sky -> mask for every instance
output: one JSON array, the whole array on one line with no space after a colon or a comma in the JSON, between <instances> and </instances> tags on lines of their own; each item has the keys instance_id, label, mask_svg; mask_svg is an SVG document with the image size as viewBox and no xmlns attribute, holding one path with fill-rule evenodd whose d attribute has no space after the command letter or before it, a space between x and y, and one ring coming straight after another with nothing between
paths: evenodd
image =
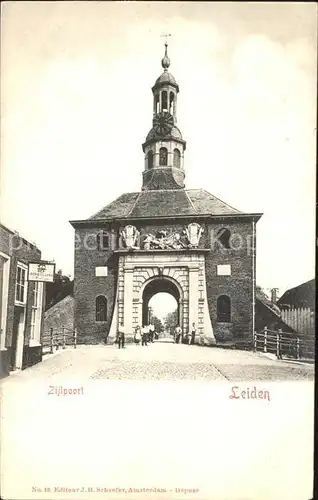
<instances>
[{"instance_id":1,"label":"sky","mask_svg":"<svg viewBox=\"0 0 318 500\"><path fill-rule=\"evenodd\" d=\"M68 220L86 219L124 192L140 191L144 161L141 145L152 125L152 86L162 71L160 63L164 50L162 33L169 33L170 70L179 84L178 109L178 125L187 143L185 162L187 188L204 188L229 204L244 212L264 214L257 225L257 284L268 290L276 286L280 293L314 277L315 235L316 78L317 64L317 8L315 3L175 2L3 2L1 24L1 221L40 247L43 259L53 260L64 273L73 276L74 231Z\"/></svg>"}]
</instances>

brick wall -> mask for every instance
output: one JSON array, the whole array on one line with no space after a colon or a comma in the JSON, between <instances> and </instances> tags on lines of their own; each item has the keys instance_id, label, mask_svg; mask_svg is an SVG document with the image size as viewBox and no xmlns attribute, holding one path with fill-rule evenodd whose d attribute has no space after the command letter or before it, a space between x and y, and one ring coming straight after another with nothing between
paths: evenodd
<instances>
[{"instance_id":1,"label":"brick wall","mask_svg":"<svg viewBox=\"0 0 318 500\"><path fill-rule=\"evenodd\" d=\"M97 235L101 230L97 228L90 228L88 229L77 229L75 235L76 240L74 274L74 296L75 302L74 313L75 317L74 326L78 332L78 343L97 343L104 342L108 334L112 317L114 305L117 280L117 256L114 255L112 249L105 250L97 250L95 244ZM97 322L95 316L95 300L98 295L104 295L107 300L107 322ZM95 266L108 266L108 273L107 277L99 277L95 276ZM116 239L114 235L112 248L116 249ZM111 235L111 227L102 229L109 230Z\"/></svg>"},{"instance_id":2,"label":"brick wall","mask_svg":"<svg viewBox=\"0 0 318 500\"><path fill-rule=\"evenodd\" d=\"M241 235L236 239L242 246L237 249L221 249L217 242L206 257L206 272L207 290L209 309L215 336L217 341L231 341L251 333L252 323L252 261L251 250L252 222L234 222L230 223L221 223L209 224L205 233L205 241L206 245L211 244L211 240L218 230L226 227L233 233ZM231 301L231 323L217 323L217 298L221 295L226 295L230 297ZM217 265L222 265L225 264L231 264L231 276L217 276ZM238 245L233 237L233 247Z\"/></svg>"},{"instance_id":3,"label":"brick wall","mask_svg":"<svg viewBox=\"0 0 318 500\"><path fill-rule=\"evenodd\" d=\"M252 262L251 249L252 223L239 221L235 219L213 220L209 222L200 222L199 217L195 219L205 228L200 243L200 248L210 248L214 231L227 227L231 232L240 235L231 242L236 247L240 244L238 249L223 250L216 244L206 256L206 279L209 311L214 331L217 341L231 341L251 333L252 323ZM118 248L118 235L119 226L109 224L102 229L112 234L112 248L108 250L99 250L93 249L97 234L102 228L85 228L76 229L75 270L74 288L75 308L75 326L78 330L78 338L79 342L99 343L104 342L110 327L114 306L117 281L117 257L112 251ZM185 226L195 220L190 218L182 221L172 220L170 224L166 221L141 221L135 224L141 234L141 241L148 232L155 234L157 230L177 231L181 234ZM229 296L231 300L231 324L221 324L217 322L216 313L216 302L218 297L223 294ZM108 303L108 316L106 323L99 323L95 321L95 299L100 294L106 296ZM231 276L217 276L217 268L218 264L231 264ZM108 265L108 277L95 277L95 267Z\"/></svg>"}]
</instances>

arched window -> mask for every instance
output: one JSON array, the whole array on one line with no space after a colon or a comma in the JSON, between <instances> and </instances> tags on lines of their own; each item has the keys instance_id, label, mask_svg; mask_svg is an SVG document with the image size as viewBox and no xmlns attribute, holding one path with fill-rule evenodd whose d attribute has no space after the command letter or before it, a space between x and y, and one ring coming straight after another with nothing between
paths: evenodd
<instances>
[{"instance_id":1,"label":"arched window","mask_svg":"<svg viewBox=\"0 0 318 500\"><path fill-rule=\"evenodd\" d=\"M162 111L168 111L168 96L167 91L163 91L162 94Z\"/></svg>"},{"instance_id":2,"label":"arched window","mask_svg":"<svg viewBox=\"0 0 318 500\"><path fill-rule=\"evenodd\" d=\"M95 318L97 322L103 322L107 321L107 300L105 296L99 295L96 299Z\"/></svg>"},{"instance_id":3,"label":"arched window","mask_svg":"<svg viewBox=\"0 0 318 500\"><path fill-rule=\"evenodd\" d=\"M168 153L167 148L163 147L161 147L159 151L159 165L162 166L166 166L167 164L167 157Z\"/></svg>"},{"instance_id":4,"label":"arched window","mask_svg":"<svg viewBox=\"0 0 318 500\"><path fill-rule=\"evenodd\" d=\"M172 114L173 114L174 108L173 110L174 102L174 93L172 92L170 92L169 108L169 113Z\"/></svg>"},{"instance_id":5,"label":"arched window","mask_svg":"<svg viewBox=\"0 0 318 500\"><path fill-rule=\"evenodd\" d=\"M230 242L231 234L230 230L226 228L221 228L217 233L217 240L224 248L228 249L232 248L230 246Z\"/></svg>"},{"instance_id":6,"label":"arched window","mask_svg":"<svg viewBox=\"0 0 318 500\"><path fill-rule=\"evenodd\" d=\"M155 95L154 105L154 109L155 113L157 113L158 115L159 111L159 95L157 95L159 94Z\"/></svg>"},{"instance_id":7,"label":"arched window","mask_svg":"<svg viewBox=\"0 0 318 500\"><path fill-rule=\"evenodd\" d=\"M181 155L179 149L175 148L174 150L173 157L173 166L176 167L180 167L180 157Z\"/></svg>"},{"instance_id":8,"label":"arched window","mask_svg":"<svg viewBox=\"0 0 318 500\"><path fill-rule=\"evenodd\" d=\"M147 163L148 169L154 168L153 167L153 153L151 149L149 152L148 150L147 159Z\"/></svg>"},{"instance_id":9,"label":"arched window","mask_svg":"<svg viewBox=\"0 0 318 500\"><path fill-rule=\"evenodd\" d=\"M97 245L99 250L104 250L109 249L109 235L107 232L103 231L99 232L101 233L98 233L96 238L97 240Z\"/></svg>"},{"instance_id":10,"label":"arched window","mask_svg":"<svg viewBox=\"0 0 318 500\"><path fill-rule=\"evenodd\" d=\"M217 321L220 322L230 322L231 320L231 301L229 297L225 295L222 295L218 297L217 302Z\"/></svg>"}]
</instances>

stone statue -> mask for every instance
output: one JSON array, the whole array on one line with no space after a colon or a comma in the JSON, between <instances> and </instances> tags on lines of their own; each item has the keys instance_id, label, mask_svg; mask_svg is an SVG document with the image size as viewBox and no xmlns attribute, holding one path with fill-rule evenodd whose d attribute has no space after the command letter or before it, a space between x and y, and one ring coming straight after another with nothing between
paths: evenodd
<instances>
[{"instance_id":1,"label":"stone statue","mask_svg":"<svg viewBox=\"0 0 318 500\"><path fill-rule=\"evenodd\" d=\"M198 247L201 236L204 230L203 229L198 223L191 223L185 228L185 232L188 242L188 247L191 248L196 248Z\"/></svg>"},{"instance_id":2,"label":"stone statue","mask_svg":"<svg viewBox=\"0 0 318 500\"><path fill-rule=\"evenodd\" d=\"M139 238L140 234L136 227L131 225L127 225L121 232L122 241L125 247L127 248L138 249L139 247Z\"/></svg>"}]
</instances>

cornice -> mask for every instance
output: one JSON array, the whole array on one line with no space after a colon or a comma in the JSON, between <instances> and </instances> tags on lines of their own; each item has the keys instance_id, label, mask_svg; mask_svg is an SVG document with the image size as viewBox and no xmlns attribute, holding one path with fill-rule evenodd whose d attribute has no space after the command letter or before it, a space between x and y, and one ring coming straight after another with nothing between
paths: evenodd
<instances>
[{"instance_id":1,"label":"cornice","mask_svg":"<svg viewBox=\"0 0 318 500\"><path fill-rule=\"evenodd\" d=\"M126 225L133 222L166 222L195 220L196 221L201 220L205 222L223 220L233 220L237 221L242 220L254 220L256 223L262 217L263 213L257 213L247 214L241 213L243 214L224 214L220 215L204 214L176 215L178 216L164 216L126 217L116 218L114 217L110 218L96 219L74 220L68 221L74 228L79 227L100 227L112 223L120 225Z\"/></svg>"}]
</instances>

